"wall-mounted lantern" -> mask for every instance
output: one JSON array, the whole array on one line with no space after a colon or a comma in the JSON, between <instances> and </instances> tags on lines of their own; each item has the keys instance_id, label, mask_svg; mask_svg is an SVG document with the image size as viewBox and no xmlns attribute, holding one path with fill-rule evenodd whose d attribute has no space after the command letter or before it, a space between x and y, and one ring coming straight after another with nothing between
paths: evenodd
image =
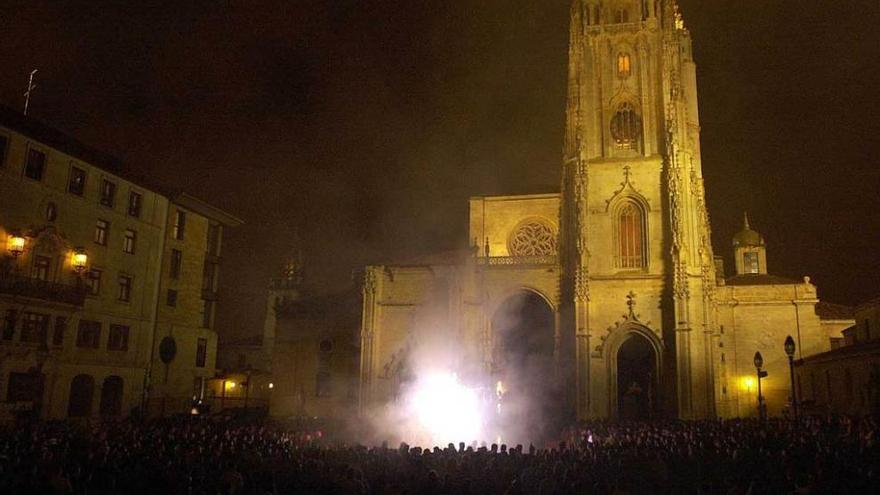
<instances>
[{"instance_id":1,"label":"wall-mounted lantern","mask_svg":"<svg viewBox=\"0 0 880 495\"><path fill-rule=\"evenodd\" d=\"M8 250L13 257L16 258L21 255L24 251L26 241L24 237L17 233L12 233L8 240Z\"/></svg>"},{"instance_id":2,"label":"wall-mounted lantern","mask_svg":"<svg viewBox=\"0 0 880 495\"><path fill-rule=\"evenodd\" d=\"M88 260L88 256L84 249L79 247L74 250L72 257L72 266L74 271L78 274L82 274L85 270L87 266Z\"/></svg>"}]
</instances>

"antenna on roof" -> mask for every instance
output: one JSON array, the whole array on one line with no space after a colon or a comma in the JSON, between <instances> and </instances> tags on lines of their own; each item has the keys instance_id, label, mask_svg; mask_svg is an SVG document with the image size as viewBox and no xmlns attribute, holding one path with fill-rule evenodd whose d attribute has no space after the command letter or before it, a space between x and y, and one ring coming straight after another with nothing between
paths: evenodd
<instances>
[{"instance_id":1,"label":"antenna on roof","mask_svg":"<svg viewBox=\"0 0 880 495\"><path fill-rule=\"evenodd\" d=\"M34 76L38 71L38 69L33 69L30 73L27 91L23 94L26 98L24 108L24 115L27 115L29 107L30 96L32 92L36 87L33 81L34 80Z\"/></svg>"}]
</instances>

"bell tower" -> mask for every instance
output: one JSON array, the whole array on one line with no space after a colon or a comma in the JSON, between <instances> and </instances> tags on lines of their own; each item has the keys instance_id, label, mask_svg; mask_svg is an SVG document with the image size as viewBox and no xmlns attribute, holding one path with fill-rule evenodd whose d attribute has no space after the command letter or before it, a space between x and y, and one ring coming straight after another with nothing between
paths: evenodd
<instances>
[{"instance_id":1,"label":"bell tower","mask_svg":"<svg viewBox=\"0 0 880 495\"><path fill-rule=\"evenodd\" d=\"M657 363L647 384L652 416L698 418L714 416L712 341L715 330L713 306L715 275L701 168L696 76L690 38L675 0L573 0L571 14L566 129L563 158L560 253L563 272L560 290L563 300L564 335L573 348L575 404L579 419L620 417L625 384L619 381L632 373L619 353L632 338L646 338Z\"/></svg>"}]
</instances>

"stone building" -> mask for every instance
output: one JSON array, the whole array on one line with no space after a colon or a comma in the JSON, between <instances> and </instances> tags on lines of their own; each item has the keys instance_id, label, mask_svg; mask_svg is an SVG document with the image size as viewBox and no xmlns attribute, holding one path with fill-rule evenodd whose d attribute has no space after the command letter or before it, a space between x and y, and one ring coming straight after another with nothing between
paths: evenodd
<instances>
[{"instance_id":1,"label":"stone building","mask_svg":"<svg viewBox=\"0 0 880 495\"><path fill-rule=\"evenodd\" d=\"M152 364L160 361L158 346L171 325L180 337L175 347L193 363L204 353L200 376L213 374L212 347L216 341L213 331L202 326L213 322L203 319L201 300L212 300L216 285L201 289L208 268L219 259L207 255L208 231L214 234L219 249L219 229L209 230L209 224L236 224L237 220L188 196L170 193L124 172L120 162L9 108L0 107L0 313L3 317L0 344L0 417L9 418L16 411L34 411L47 418L125 415L146 403ZM166 370L169 382L186 381L186 387L174 390L175 397L193 399L193 374L185 367ZM190 212L186 241L171 239L177 210ZM169 273L173 250L182 242L190 242L177 280ZM167 309L168 289L179 286L179 306L175 313ZM201 353L201 339L208 341Z\"/></svg>"},{"instance_id":2,"label":"stone building","mask_svg":"<svg viewBox=\"0 0 880 495\"><path fill-rule=\"evenodd\" d=\"M796 393L801 404L801 410L806 413L862 415L867 414L880 414L880 298L875 298L854 308L855 324L843 331L843 340L838 347L829 351L805 357L795 362Z\"/></svg>"},{"instance_id":3,"label":"stone building","mask_svg":"<svg viewBox=\"0 0 880 495\"><path fill-rule=\"evenodd\" d=\"M433 331L443 331L460 349L450 367L462 375L507 383L513 396L530 397L535 404L549 404L565 418L640 418L661 416L687 418L747 415L753 406L741 388L755 350L766 350L770 375L766 382L770 411L777 414L784 406L782 342L788 334L796 335L802 356L830 350L830 339L841 325L824 323L816 311L817 289L808 280L794 281L768 275L763 239L747 226L734 241L737 274L726 281L716 268L702 175L696 70L690 37L675 0L573 0L571 12L568 90L561 187L559 193L518 196L477 197L470 200L469 237L473 249L417 262L366 267L360 347L360 405L362 410L391 401L419 363L413 354ZM538 368L524 372L516 363L533 362Z\"/></svg>"}]
</instances>

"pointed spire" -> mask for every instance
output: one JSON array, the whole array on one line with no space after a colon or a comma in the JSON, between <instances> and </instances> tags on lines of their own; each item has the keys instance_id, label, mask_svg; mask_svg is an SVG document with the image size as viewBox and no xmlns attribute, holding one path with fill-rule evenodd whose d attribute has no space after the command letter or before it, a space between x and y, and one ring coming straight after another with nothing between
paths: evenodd
<instances>
[{"instance_id":1,"label":"pointed spire","mask_svg":"<svg viewBox=\"0 0 880 495\"><path fill-rule=\"evenodd\" d=\"M749 221L748 214L747 212L744 212L744 225L743 230L751 230L750 227Z\"/></svg>"}]
</instances>

